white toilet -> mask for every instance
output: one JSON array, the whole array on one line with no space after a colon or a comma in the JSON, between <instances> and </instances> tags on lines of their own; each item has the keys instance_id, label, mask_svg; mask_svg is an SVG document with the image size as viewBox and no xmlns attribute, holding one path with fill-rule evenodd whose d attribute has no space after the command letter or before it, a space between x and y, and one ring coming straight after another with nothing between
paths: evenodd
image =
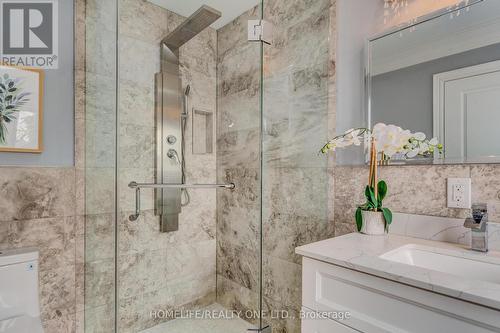
<instances>
[{"instance_id":1,"label":"white toilet","mask_svg":"<svg viewBox=\"0 0 500 333\"><path fill-rule=\"evenodd\" d=\"M38 250L34 248L26 248L22 249L0 251L0 333L43 333L43 329L40 317L38 286Z\"/></svg>"}]
</instances>

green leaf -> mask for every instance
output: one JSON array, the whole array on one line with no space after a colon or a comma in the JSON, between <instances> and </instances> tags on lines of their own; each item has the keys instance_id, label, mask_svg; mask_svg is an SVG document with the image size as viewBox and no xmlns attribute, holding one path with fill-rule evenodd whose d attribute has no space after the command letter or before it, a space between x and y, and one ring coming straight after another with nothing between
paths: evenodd
<instances>
[{"instance_id":1,"label":"green leaf","mask_svg":"<svg viewBox=\"0 0 500 333\"><path fill-rule=\"evenodd\" d=\"M386 223L386 228L387 230L389 226L392 222L393 215L392 214L391 210L387 208L382 208L382 212Z\"/></svg>"},{"instance_id":2,"label":"green leaf","mask_svg":"<svg viewBox=\"0 0 500 333\"><path fill-rule=\"evenodd\" d=\"M387 193L388 189L387 185L385 181L381 180L380 182L379 180L378 186L377 184L378 190L379 200L380 204L381 204L385 197Z\"/></svg>"},{"instance_id":3,"label":"green leaf","mask_svg":"<svg viewBox=\"0 0 500 333\"><path fill-rule=\"evenodd\" d=\"M358 231L359 232L361 231L362 225L362 209L359 207L358 207L355 214L356 223Z\"/></svg>"},{"instance_id":4,"label":"green leaf","mask_svg":"<svg viewBox=\"0 0 500 333\"><path fill-rule=\"evenodd\" d=\"M365 189L365 195L367 199L369 206L370 204L372 208L374 208L378 206L377 200L375 197L374 191L372 187L368 185Z\"/></svg>"}]
</instances>

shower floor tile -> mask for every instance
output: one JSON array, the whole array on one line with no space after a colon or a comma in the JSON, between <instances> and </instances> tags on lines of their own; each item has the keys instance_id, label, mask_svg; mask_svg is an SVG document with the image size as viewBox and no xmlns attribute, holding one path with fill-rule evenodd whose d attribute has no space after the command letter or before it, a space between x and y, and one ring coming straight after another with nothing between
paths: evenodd
<instances>
[{"instance_id":1,"label":"shower floor tile","mask_svg":"<svg viewBox=\"0 0 500 333\"><path fill-rule=\"evenodd\" d=\"M143 331L140 333L222 333L246 333L248 329L254 326L239 318L223 319L183 319L177 319L164 323ZM203 309L203 310L214 311L224 311L225 309L220 304L213 304Z\"/></svg>"}]
</instances>

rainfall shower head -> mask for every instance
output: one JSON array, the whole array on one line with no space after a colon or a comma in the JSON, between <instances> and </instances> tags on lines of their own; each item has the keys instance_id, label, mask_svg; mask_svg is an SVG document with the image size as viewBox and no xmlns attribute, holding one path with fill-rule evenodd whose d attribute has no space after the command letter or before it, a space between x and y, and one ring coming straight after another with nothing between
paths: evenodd
<instances>
[{"instance_id":1,"label":"rainfall shower head","mask_svg":"<svg viewBox=\"0 0 500 333\"><path fill-rule=\"evenodd\" d=\"M222 13L208 6L203 5L172 32L162 40L162 43L172 50L179 49L184 44L221 17Z\"/></svg>"}]
</instances>

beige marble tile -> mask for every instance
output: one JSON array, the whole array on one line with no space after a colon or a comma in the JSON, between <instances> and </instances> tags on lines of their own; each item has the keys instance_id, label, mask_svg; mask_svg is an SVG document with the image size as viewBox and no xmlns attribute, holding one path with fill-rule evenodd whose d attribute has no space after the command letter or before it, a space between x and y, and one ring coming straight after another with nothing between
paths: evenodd
<instances>
[{"instance_id":1,"label":"beige marble tile","mask_svg":"<svg viewBox=\"0 0 500 333\"><path fill-rule=\"evenodd\" d=\"M96 214L113 213L115 206L114 197L115 187L114 189L115 171L113 168L87 168L86 173L86 214Z\"/></svg>"},{"instance_id":2,"label":"beige marble tile","mask_svg":"<svg viewBox=\"0 0 500 333\"><path fill-rule=\"evenodd\" d=\"M127 0L118 0L119 4L119 31L121 35L153 43L159 45L160 41L165 37L168 32L168 12L164 9L153 4L147 1Z\"/></svg>"},{"instance_id":3,"label":"beige marble tile","mask_svg":"<svg viewBox=\"0 0 500 333\"><path fill-rule=\"evenodd\" d=\"M75 187L75 174L73 168L45 168L23 167L0 167L0 194L2 198L0 202L0 210L2 214L0 221L23 220L62 216L73 216L75 212L75 199L74 195Z\"/></svg>"},{"instance_id":4,"label":"beige marble tile","mask_svg":"<svg viewBox=\"0 0 500 333\"><path fill-rule=\"evenodd\" d=\"M118 4L117 0L85 0L86 4L86 12L87 28L90 22L98 22L104 25L107 30L116 32L117 3Z\"/></svg>"},{"instance_id":5,"label":"beige marble tile","mask_svg":"<svg viewBox=\"0 0 500 333\"><path fill-rule=\"evenodd\" d=\"M137 84L136 82L124 81L119 82L119 89L120 97L118 103L120 124L140 125L146 127L153 128L155 125L155 111L154 82L153 80L148 84Z\"/></svg>"},{"instance_id":6,"label":"beige marble tile","mask_svg":"<svg viewBox=\"0 0 500 333\"><path fill-rule=\"evenodd\" d=\"M385 179L388 184L389 189L385 205L392 207L395 211L409 213L414 213L428 215L458 217L466 216L466 211L447 208L447 178L454 177L470 177L470 171L468 166L453 166L417 166L380 168L380 178Z\"/></svg>"},{"instance_id":7,"label":"beige marble tile","mask_svg":"<svg viewBox=\"0 0 500 333\"><path fill-rule=\"evenodd\" d=\"M76 332L76 318L75 314L64 314L61 312L57 312L53 314L43 317L43 327L45 332L54 332L60 333L58 332L71 333Z\"/></svg>"},{"instance_id":8,"label":"beige marble tile","mask_svg":"<svg viewBox=\"0 0 500 333\"><path fill-rule=\"evenodd\" d=\"M236 52L243 47L248 44L247 38L248 36L248 20L261 19L261 7L258 5L243 13L231 22L218 30L217 32L218 44L217 42L219 60L229 53ZM257 44L254 45L257 49Z\"/></svg>"},{"instance_id":9,"label":"beige marble tile","mask_svg":"<svg viewBox=\"0 0 500 333\"><path fill-rule=\"evenodd\" d=\"M74 30L75 38L75 70L80 71L85 71L85 56L86 52L85 47L86 35L85 37L86 25L86 0L77 0L74 2L75 26L75 32Z\"/></svg>"},{"instance_id":10,"label":"beige marble tile","mask_svg":"<svg viewBox=\"0 0 500 333\"><path fill-rule=\"evenodd\" d=\"M74 315L76 311L75 286L75 264L67 264L57 267L53 267L46 269L41 268L39 273L40 287L40 299L41 317L44 322L48 319L52 319L65 316Z\"/></svg>"},{"instance_id":11,"label":"beige marble tile","mask_svg":"<svg viewBox=\"0 0 500 333\"><path fill-rule=\"evenodd\" d=\"M100 306L93 308L86 308L84 315L84 325L85 333L102 333L113 332L115 327L115 319L114 312L115 314L114 304L108 304Z\"/></svg>"},{"instance_id":12,"label":"beige marble tile","mask_svg":"<svg viewBox=\"0 0 500 333\"><path fill-rule=\"evenodd\" d=\"M500 166L496 165L475 165L471 166L472 190L472 203L487 203L488 209L489 221L494 222L500 222Z\"/></svg>"},{"instance_id":13,"label":"beige marble tile","mask_svg":"<svg viewBox=\"0 0 500 333\"><path fill-rule=\"evenodd\" d=\"M259 293L252 291L245 287L221 275L217 275L217 302L227 309L238 311L245 313L248 311L253 312L258 311L259 307ZM250 322L256 324L255 318L248 317L244 316L242 319Z\"/></svg>"},{"instance_id":14,"label":"beige marble tile","mask_svg":"<svg viewBox=\"0 0 500 333\"><path fill-rule=\"evenodd\" d=\"M469 214L467 210L462 210L447 208L446 195L447 188L446 181L448 177L470 177L469 166L391 166L380 168L379 178L387 182L389 189L384 205L396 212L437 216L464 217ZM367 182L368 169L364 167L336 167L335 172L335 223L354 223L354 213L356 205L364 203L363 192Z\"/></svg>"},{"instance_id":15,"label":"beige marble tile","mask_svg":"<svg viewBox=\"0 0 500 333\"><path fill-rule=\"evenodd\" d=\"M252 291L257 292L259 288L259 281L260 268L259 253L257 248L250 249L245 247L243 244L233 244L229 241L217 240L217 274L222 276Z\"/></svg>"},{"instance_id":16,"label":"beige marble tile","mask_svg":"<svg viewBox=\"0 0 500 333\"><path fill-rule=\"evenodd\" d=\"M85 261L89 262L108 259L113 259L115 255L115 221L114 214L110 213L111 214L103 214L89 215L85 216Z\"/></svg>"},{"instance_id":17,"label":"beige marble tile","mask_svg":"<svg viewBox=\"0 0 500 333\"><path fill-rule=\"evenodd\" d=\"M301 306L301 282L302 270L301 265L270 256L265 255L263 266L263 290L264 296L278 303L294 307L299 310Z\"/></svg>"},{"instance_id":18,"label":"beige marble tile","mask_svg":"<svg viewBox=\"0 0 500 333\"><path fill-rule=\"evenodd\" d=\"M274 332L301 333L300 307L287 305L264 296L263 301L264 317L263 322L271 326Z\"/></svg>"},{"instance_id":19,"label":"beige marble tile","mask_svg":"<svg viewBox=\"0 0 500 333\"><path fill-rule=\"evenodd\" d=\"M85 263L85 309L90 308L94 308L108 304L112 304L114 300L114 283L115 279L114 268L114 259L103 259L103 260L88 262Z\"/></svg>"},{"instance_id":20,"label":"beige marble tile","mask_svg":"<svg viewBox=\"0 0 500 333\"><path fill-rule=\"evenodd\" d=\"M29 220L11 222L10 237L12 241L11 246L15 248L32 247L36 247L40 252L39 262L40 264L40 270L48 270L60 267L66 265L74 265L75 261L75 240L76 222L74 217L63 217L56 218Z\"/></svg>"},{"instance_id":21,"label":"beige marble tile","mask_svg":"<svg viewBox=\"0 0 500 333\"><path fill-rule=\"evenodd\" d=\"M75 168L75 216L85 216L85 203L86 187L85 176L86 170L83 168Z\"/></svg>"},{"instance_id":22,"label":"beige marble tile","mask_svg":"<svg viewBox=\"0 0 500 333\"><path fill-rule=\"evenodd\" d=\"M85 68L87 72L104 76L112 79L116 74L116 54L117 48L116 35L112 19L114 9L107 13L108 17L105 21L97 19L87 16L86 23L86 60L86 66ZM109 3L113 0L106 0L101 3ZM97 3L102 1L94 0L90 2Z\"/></svg>"}]
</instances>

